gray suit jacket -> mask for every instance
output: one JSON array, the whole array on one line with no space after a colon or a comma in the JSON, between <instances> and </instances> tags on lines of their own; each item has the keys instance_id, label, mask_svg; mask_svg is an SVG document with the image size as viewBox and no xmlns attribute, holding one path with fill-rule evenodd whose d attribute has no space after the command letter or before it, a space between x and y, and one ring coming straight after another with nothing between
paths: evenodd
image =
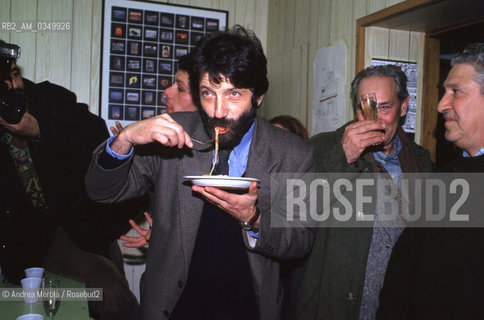
<instances>
[{"instance_id":1,"label":"gray suit jacket","mask_svg":"<svg viewBox=\"0 0 484 320\"><path fill-rule=\"evenodd\" d=\"M145 273L143 277L141 306L143 319L164 319L168 318L182 292L186 280L199 226L204 200L192 193L190 184L184 182L183 175L206 175L211 167L212 151L201 152L188 149L167 148L157 144L142 147L129 160L119 167L111 170L106 170L98 165L97 160L106 144L102 144L95 152L90 168L86 177L86 186L89 194L94 200L102 202L113 202L143 194L154 184L154 191L152 213L153 225ZM247 239L247 232L242 231L252 272L252 279L260 309L261 319L279 319L282 294L279 278L279 260L300 257L306 254L312 246L314 235L310 229L302 228L271 228L270 210L271 206L270 174L277 172L308 172L314 169L313 149L296 136L273 126L257 117L245 175L262 180L258 189L259 198L257 205L261 212L259 237L255 248L251 248ZM208 139L198 112L185 112L171 115L192 137L203 141Z\"/></svg>"}]
</instances>

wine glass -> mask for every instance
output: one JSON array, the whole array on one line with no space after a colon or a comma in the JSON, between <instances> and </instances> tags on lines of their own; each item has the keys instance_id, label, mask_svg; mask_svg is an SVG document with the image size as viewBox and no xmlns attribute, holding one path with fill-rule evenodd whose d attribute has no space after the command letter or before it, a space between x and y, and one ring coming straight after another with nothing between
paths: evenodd
<instances>
[{"instance_id":1,"label":"wine glass","mask_svg":"<svg viewBox=\"0 0 484 320\"><path fill-rule=\"evenodd\" d=\"M49 320L53 319L59 307L60 302L60 283L59 279L55 278L45 278L43 285L43 291L42 295L44 308L46 314Z\"/></svg>"},{"instance_id":2,"label":"wine glass","mask_svg":"<svg viewBox=\"0 0 484 320\"><path fill-rule=\"evenodd\" d=\"M375 120L375 122L378 118L378 105L376 95L375 93L365 93L367 94L360 95L360 105L361 111L365 120Z\"/></svg>"}]
</instances>

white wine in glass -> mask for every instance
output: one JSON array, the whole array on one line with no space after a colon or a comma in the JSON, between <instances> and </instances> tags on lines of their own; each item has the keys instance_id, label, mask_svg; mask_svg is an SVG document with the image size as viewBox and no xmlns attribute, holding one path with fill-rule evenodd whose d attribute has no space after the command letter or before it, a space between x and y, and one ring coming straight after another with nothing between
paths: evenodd
<instances>
[{"instance_id":1,"label":"white wine in glass","mask_svg":"<svg viewBox=\"0 0 484 320\"><path fill-rule=\"evenodd\" d=\"M60 301L59 279L45 279L43 287L43 303L45 312L49 320L52 320L58 310L61 300Z\"/></svg>"},{"instance_id":2,"label":"white wine in glass","mask_svg":"<svg viewBox=\"0 0 484 320\"><path fill-rule=\"evenodd\" d=\"M378 105L375 93L368 93L360 96L360 103L361 111L363 115L366 120L375 120L375 122L378 118Z\"/></svg>"}]
</instances>

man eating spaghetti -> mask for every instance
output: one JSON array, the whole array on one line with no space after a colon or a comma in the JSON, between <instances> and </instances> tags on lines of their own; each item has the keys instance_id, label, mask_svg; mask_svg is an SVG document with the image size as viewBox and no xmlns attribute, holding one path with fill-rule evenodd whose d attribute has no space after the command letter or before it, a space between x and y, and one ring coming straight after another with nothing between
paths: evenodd
<instances>
[{"instance_id":1,"label":"man eating spaghetti","mask_svg":"<svg viewBox=\"0 0 484 320\"><path fill-rule=\"evenodd\" d=\"M313 150L298 137L273 126L255 115L268 88L266 59L260 42L253 33L237 25L230 31L211 34L194 49L190 80L192 98L201 111L164 114L129 125L117 136L112 137L95 151L86 180L86 187L91 198L100 202L115 202L139 195L154 187L152 214L153 223L145 273L141 285L141 318L147 319L280 319L283 294L279 279L279 261L301 257L310 250L314 238L313 231L305 228L271 228L271 205L270 174L280 172L311 172L314 165ZM213 161L217 162L214 175L257 178L261 183L252 182L245 192L233 192L215 187L190 185L182 177L209 174ZM203 150L194 147L195 141L215 140L215 127L219 132L219 146L218 159L214 159L214 147Z\"/></svg>"}]
</instances>

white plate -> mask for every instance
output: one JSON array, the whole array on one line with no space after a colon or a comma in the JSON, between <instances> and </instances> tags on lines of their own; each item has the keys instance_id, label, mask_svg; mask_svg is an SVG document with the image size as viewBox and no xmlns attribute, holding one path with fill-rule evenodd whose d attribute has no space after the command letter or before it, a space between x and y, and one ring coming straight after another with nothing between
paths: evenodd
<instances>
[{"instance_id":1,"label":"white plate","mask_svg":"<svg viewBox=\"0 0 484 320\"><path fill-rule=\"evenodd\" d=\"M252 178L238 177L231 177L223 175L219 175L215 176L184 176L184 179L190 180L194 184L200 186L207 186L223 188L240 189L245 189L249 187L251 183L255 181L255 182L260 183L259 179Z\"/></svg>"}]
</instances>

